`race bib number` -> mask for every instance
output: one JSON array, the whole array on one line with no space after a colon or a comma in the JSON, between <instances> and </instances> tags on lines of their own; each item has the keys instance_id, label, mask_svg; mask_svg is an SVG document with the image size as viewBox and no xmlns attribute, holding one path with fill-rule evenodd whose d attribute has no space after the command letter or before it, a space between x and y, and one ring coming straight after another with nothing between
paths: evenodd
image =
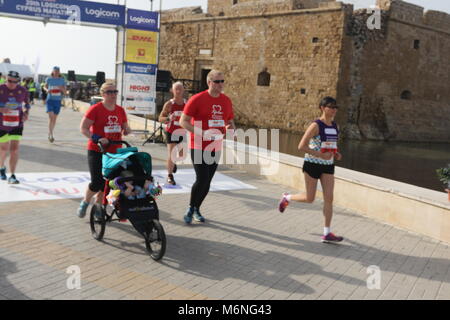
<instances>
[{"instance_id":1,"label":"race bib number","mask_svg":"<svg viewBox=\"0 0 450 320\"><path fill-rule=\"evenodd\" d=\"M50 89L49 91L51 95L56 97L61 96L61 91L58 89Z\"/></svg>"},{"instance_id":2,"label":"race bib number","mask_svg":"<svg viewBox=\"0 0 450 320\"><path fill-rule=\"evenodd\" d=\"M9 110L3 113L3 126L14 127L15 127L19 126L20 122L20 114L19 110Z\"/></svg>"},{"instance_id":3,"label":"race bib number","mask_svg":"<svg viewBox=\"0 0 450 320\"><path fill-rule=\"evenodd\" d=\"M120 133L121 131L121 126L119 125L109 125L104 127L104 131L106 134L111 133Z\"/></svg>"},{"instance_id":4,"label":"race bib number","mask_svg":"<svg viewBox=\"0 0 450 320\"><path fill-rule=\"evenodd\" d=\"M208 126L211 128L220 127L225 127L225 123L224 120L209 120L208 122Z\"/></svg>"},{"instance_id":5,"label":"race bib number","mask_svg":"<svg viewBox=\"0 0 450 320\"><path fill-rule=\"evenodd\" d=\"M324 131L326 135L337 135L337 130L334 128L325 128L325 130Z\"/></svg>"},{"instance_id":6,"label":"race bib number","mask_svg":"<svg viewBox=\"0 0 450 320\"><path fill-rule=\"evenodd\" d=\"M173 112L174 116L180 117L182 115L182 111L175 111Z\"/></svg>"},{"instance_id":7,"label":"race bib number","mask_svg":"<svg viewBox=\"0 0 450 320\"><path fill-rule=\"evenodd\" d=\"M322 142L321 145L321 149L337 149L337 142L333 141L334 142Z\"/></svg>"}]
</instances>

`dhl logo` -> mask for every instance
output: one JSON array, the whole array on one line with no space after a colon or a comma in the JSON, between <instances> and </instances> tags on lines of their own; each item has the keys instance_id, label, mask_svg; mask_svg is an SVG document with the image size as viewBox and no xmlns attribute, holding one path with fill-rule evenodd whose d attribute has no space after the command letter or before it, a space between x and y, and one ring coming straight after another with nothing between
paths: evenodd
<instances>
[{"instance_id":1,"label":"dhl logo","mask_svg":"<svg viewBox=\"0 0 450 320\"><path fill-rule=\"evenodd\" d=\"M152 37L141 36L137 35L132 35L133 36L129 37L129 40L135 41L146 42L152 43L156 42L152 39Z\"/></svg>"}]
</instances>

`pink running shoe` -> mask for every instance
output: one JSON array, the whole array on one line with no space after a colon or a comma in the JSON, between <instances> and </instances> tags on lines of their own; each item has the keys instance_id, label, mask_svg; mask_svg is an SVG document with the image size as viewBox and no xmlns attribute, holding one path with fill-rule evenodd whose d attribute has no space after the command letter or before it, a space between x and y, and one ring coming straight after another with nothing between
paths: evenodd
<instances>
[{"instance_id":1,"label":"pink running shoe","mask_svg":"<svg viewBox=\"0 0 450 320\"><path fill-rule=\"evenodd\" d=\"M330 232L327 236L322 236L321 238L323 243L332 243L341 242L344 238L340 236L337 236Z\"/></svg>"},{"instance_id":2,"label":"pink running shoe","mask_svg":"<svg viewBox=\"0 0 450 320\"><path fill-rule=\"evenodd\" d=\"M286 197L288 194L289 193L284 193L282 197L282 198L279 203L278 208L281 213L285 211L286 207L289 205L289 201L286 198Z\"/></svg>"}]
</instances>

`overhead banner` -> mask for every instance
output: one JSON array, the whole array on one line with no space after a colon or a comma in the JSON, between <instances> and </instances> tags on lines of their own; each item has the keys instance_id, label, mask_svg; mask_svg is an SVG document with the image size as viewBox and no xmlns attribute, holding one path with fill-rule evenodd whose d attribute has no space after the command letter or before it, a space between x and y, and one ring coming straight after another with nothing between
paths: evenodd
<instances>
[{"instance_id":1,"label":"overhead banner","mask_svg":"<svg viewBox=\"0 0 450 320\"><path fill-rule=\"evenodd\" d=\"M128 113L135 114L154 114L156 110L156 65L135 64L129 63L125 63L124 86L124 93L123 91L124 100L122 104Z\"/></svg>"},{"instance_id":2,"label":"overhead banner","mask_svg":"<svg viewBox=\"0 0 450 320\"><path fill-rule=\"evenodd\" d=\"M132 29L126 29L126 46L125 61L130 63L153 64L157 64L158 38L158 32L149 31Z\"/></svg>"},{"instance_id":3,"label":"overhead banner","mask_svg":"<svg viewBox=\"0 0 450 320\"><path fill-rule=\"evenodd\" d=\"M4 13L10 15L15 15L37 17L59 20L64 20L70 23L90 23L108 25L121 26L125 26L125 6L85 1L71 0L0 0L0 13Z\"/></svg>"},{"instance_id":4,"label":"overhead banner","mask_svg":"<svg viewBox=\"0 0 450 320\"><path fill-rule=\"evenodd\" d=\"M156 12L151 12L139 10L132 9L128 9L127 14L127 18L126 27L130 29L137 29L153 31L159 31L158 26L158 20L159 14Z\"/></svg>"}]
</instances>

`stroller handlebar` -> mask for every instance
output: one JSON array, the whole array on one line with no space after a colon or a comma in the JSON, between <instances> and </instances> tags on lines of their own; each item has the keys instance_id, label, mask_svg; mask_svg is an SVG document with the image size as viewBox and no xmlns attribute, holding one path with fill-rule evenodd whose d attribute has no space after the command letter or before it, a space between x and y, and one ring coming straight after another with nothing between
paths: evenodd
<instances>
[{"instance_id":1,"label":"stroller handlebar","mask_svg":"<svg viewBox=\"0 0 450 320\"><path fill-rule=\"evenodd\" d=\"M114 145L118 144L120 145L124 144L128 147L132 147L131 146L128 142L124 141L121 140L117 141L110 140L108 144L106 147L110 145ZM98 142L97 145L99 146L101 153L106 153L105 148L102 144L103 143Z\"/></svg>"}]
</instances>

